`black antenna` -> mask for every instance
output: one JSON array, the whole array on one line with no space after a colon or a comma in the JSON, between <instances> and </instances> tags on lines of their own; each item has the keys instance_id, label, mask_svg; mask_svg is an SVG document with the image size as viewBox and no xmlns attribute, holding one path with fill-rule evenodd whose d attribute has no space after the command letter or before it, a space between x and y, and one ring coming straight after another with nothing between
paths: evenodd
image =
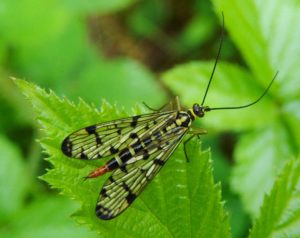
<instances>
[{"instance_id":1,"label":"black antenna","mask_svg":"<svg viewBox=\"0 0 300 238\"><path fill-rule=\"evenodd\" d=\"M223 42L224 34L224 15L222 11L222 25L221 36L220 43L216 59L215 60L214 66L208 83L204 96L202 101L201 105L202 107L204 103L210 86L212 80L216 67L220 54Z\"/></svg>"},{"instance_id":2,"label":"black antenna","mask_svg":"<svg viewBox=\"0 0 300 238\"><path fill-rule=\"evenodd\" d=\"M261 100L266 94L270 88L273 83L279 72L280 71L277 71L273 78L266 89L265 90L261 96L251 103L241 106L231 107L223 107L211 108L207 108L207 111L218 110L235 109L240 109L249 107L255 104Z\"/></svg>"}]
</instances>

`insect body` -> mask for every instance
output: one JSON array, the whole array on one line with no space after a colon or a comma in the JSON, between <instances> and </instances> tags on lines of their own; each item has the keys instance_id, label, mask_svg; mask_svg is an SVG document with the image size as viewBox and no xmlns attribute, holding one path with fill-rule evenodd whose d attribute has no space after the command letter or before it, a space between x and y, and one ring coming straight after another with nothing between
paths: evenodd
<instances>
[{"instance_id":1,"label":"insect body","mask_svg":"<svg viewBox=\"0 0 300 238\"><path fill-rule=\"evenodd\" d=\"M173 111L159 112L117 120L87 127L73 133L64 139L61 148L65 155L75 158L84 159L96 159L104 157L113 156L108 162L88 175L87 178L93 178L104 174L110 171L114 171L103 186L96 207L96 213L99 218L104 219L110 219L118 215L131 204L149 182L157 173L167 160L179 144L183 137L189 129L196 117L203 117L205 112L210 108L194 104L193 108L186 111L175 110Z\"/></svg>"}]
</instances>

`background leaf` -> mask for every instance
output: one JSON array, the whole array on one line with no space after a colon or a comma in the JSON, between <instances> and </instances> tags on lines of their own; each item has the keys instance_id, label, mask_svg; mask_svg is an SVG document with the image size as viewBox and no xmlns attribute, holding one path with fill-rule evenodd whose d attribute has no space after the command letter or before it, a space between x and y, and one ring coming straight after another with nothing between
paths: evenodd
<instances>
[{"instance_id":1,"label":"background leaf","mask_svg":"<svg viewBox=\"0 0 300 238\"><path fill-rule=\"evenodd\" d=\"M107 14L112 12L119 11L127 7L136 2L136 0L121 0L101 1L94 0L90 1L82 1L74 0L76 1L66 0L61 1L69 8L74 10L76 12L81 14L86 13L90 13Z\"/></svg>"},{"instance_id":2,"label":"background leaf","mask_svg":"<svg viewBox=\"0 0 300 238\"><path fill-rule=\"evenodd\" d=\"M237 148L236 153L234 153L237 163L233 170L231 181L233 190L241 196L243 203L245 207L252 217L255 217L263 200L263 194L269 191L274 181L275 175L287 159L291 159L299 154L299 146L297 142L299 128L294 123L295 113L292 116L281 112L288 112L284 109L292 102L299 101L299 94L297 70L292 69L293 65L299 63L299 58L295 54L300 51L300 47L297 40L300 36L300 32L293 23L300 21L299 8L299 4L292 0L287 2L282 1L270 2L248 0L243 3L235 0L225 1L214 0L213 2L216 8L221 9L225 15L225 26L234 42L236 44L258 84L266 84L273 76L278 69L279 74L274 83L269 94L272 94L273 108L269 105L264 108L257 116L257 120L269 113L273 115L270 121L265 126L259 125L253 135L241 136L241 142L237 144ZM249 198L249 194L253 194L253 198ZM251 121L256 120L252 117ZM265 173L262 171L270 171Z\"/></svg>"},{"instance_id":3,"label":"background leaf","mask_svg":"<svg viewBox=\"0 0 300 238\"><path fill-rule=\"evenodd\" d=\"M14 216L22 206L25 195L25 192L29 183L29 177L27 173L25 164L18 148L13 145L9 140L2 135L0 138L0 186L2 190L0 198L0 219L5 220L12 216Z\"/></svg>"},{"instance_id":4,"label":"background leaf","mask_svg":"<svg viewBox=\"0 0 300 238\"><path fill-rule=\"evenodd\" d=\"M264 202L262 207L260 216L256 220L253 228L250 233L250 237L254 238L257 237L298 237L300 232L299 228L300 218L299 214L300 212L300 200L300 192L299 188L300 182L300 164L298 159L287 162L281 174L277 179L269 195L265 196Z\"/></svg>"},{"instance_id":5,"label":"background leaf","mask_svg":"<svg viewBox=\"0 0 300 238\"><path fill-rule=\"evenodd\" d=\"M80 95L91 102L96 98L100 101L96 104L99 104L101 99L110 100L116 102L121 102L123 106L127 106L135 104L137 102L147 101L150 105L160 105L159 103L165 98L165 94L158 95L156 91L159 91L159 85L155 83L154 77L147 69L137 62L129 59L121 59L108 62L101 62L86 68L86 71L81 74L79 80L73 84L73 89L70 95ZM99 78L103 78L107 80L100 81ZM99 95L99 89L101 89L101 95ZM143 90L139 89L143 88Z\"/></svg>"},{"instance_id":6,"label":"background leaf","mask_svg":"<svg viewBox=\"0 0 300 238\"><path fill-rule=\"evenodd\" d=\"M40 197L33 203L14 217L14 222L10 225L15 229L1 229L1 236L7 238L20 238L18 237L27 238L33 237L40 238L63 237L72 237L76 238L83 237L91 237L95 238L98 237L94 232L94 234L83 227L80 227L73 222L69 217L70 212L71 212L77 207L74 203L69 200L65 198L54 196L56 197Z\"/></svg>"},{"instance_id":7,"label":"background leaf","mask_svg":"<svg viewBox=\"0 0 300 238\"><path fill-rule=\"evenodd\" d=\"M229 32L231 37L239 49L245 60L258 80L262 83L267 83L274 74L276 70L280 70L280 75L276 81L275 85L280 85L280 87L275 88L277 97L284 101L299 97L300 87L298 82L299 68L294 66L299 62L300 45L297 43L300 36L300 30L297 24L300 19L300 13L299 15L300 6L298 2L293 0L283 1L263 1L247 0L242 2L237 0L222 1L218 0L212 0L216 7L224 12L226 21L226 28Z\"/></svg>"},{"instance_id":8,"label":"background leaf","mask_svg":"<svg viewBox=\"0 0 300 238\"><path fill-rule=\"evenodd\" d=\"M282 143L282 141L289 141L289 136L284 129L277 122L262 129L244 135L238 143L235 151L236 167L233 169L231 183L233 190L240 194L245 203L245 209L257 215L259 208L263 201L262 191L269 191L271 188L274 180L286 160L292 159L293 150L289 145L289 143Z\"/></svg>"}]
</instances>

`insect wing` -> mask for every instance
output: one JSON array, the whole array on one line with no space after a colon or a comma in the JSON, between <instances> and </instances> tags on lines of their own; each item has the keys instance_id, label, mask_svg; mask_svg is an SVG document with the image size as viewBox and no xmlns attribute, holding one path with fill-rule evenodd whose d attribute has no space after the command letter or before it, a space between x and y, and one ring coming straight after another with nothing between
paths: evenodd
<instances>
[{"instance_id":1,"label":"insect wing","mask_svg":"<svg viewBox=\"0 0 300 238\"><path fill-rule=\"evenodd\" d=\"M179 144L187 130L186 128L180 127L173 135L160 145L161 148L154 153L146 160L136 160L133 158L134 163L127 162L129 163L125 166L125 170L120 168L115 171L106 181L100 193L96 208L96 215L100 218L106 220L114 218L125 210L136 198L159 171Z\"/></svg>"},{"instance_id":2,"label":"insect wing","mask_svg":"<svg viewBox=\"0 0 300 238\"><path fill-rule=\"evenodd\" d=\"M61 148L64 154L69 157L81 159L97 159L115 154L130 144L137 135L142 135L149 131L154 130L170 118L174 117L174 111L170 111L168 112L160 112L148 114L106 122L86 127L75 132L66 137L62 143Z\"/></svg>"}]
</instances>

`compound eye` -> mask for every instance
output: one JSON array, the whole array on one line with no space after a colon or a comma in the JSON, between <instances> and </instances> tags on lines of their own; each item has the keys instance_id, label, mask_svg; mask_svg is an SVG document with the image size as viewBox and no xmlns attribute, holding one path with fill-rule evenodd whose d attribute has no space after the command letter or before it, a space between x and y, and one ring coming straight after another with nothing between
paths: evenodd
<instances>
[{"instance_id":1,"label":"compound eye","mask_svg":"<svg viewBox=\"0 0 300 238\"><path fill-rule=\"evenodd\" d=\"M193 107L193 111L195 114L196 115L199 117L203 117L204 115L203 108L198 104L194 104Z\"/></svg>"},{"instance_id":2,"label":"compound eye","mask_svg":"<svg viewBox=\"0 0 300 238\"><path fill-rule=\"evenodd\" d=\"M193 106L193 110L196 115L198 111L199 112L200 107L199 104L194 104Z\"/></svg>"}]
</instances>

